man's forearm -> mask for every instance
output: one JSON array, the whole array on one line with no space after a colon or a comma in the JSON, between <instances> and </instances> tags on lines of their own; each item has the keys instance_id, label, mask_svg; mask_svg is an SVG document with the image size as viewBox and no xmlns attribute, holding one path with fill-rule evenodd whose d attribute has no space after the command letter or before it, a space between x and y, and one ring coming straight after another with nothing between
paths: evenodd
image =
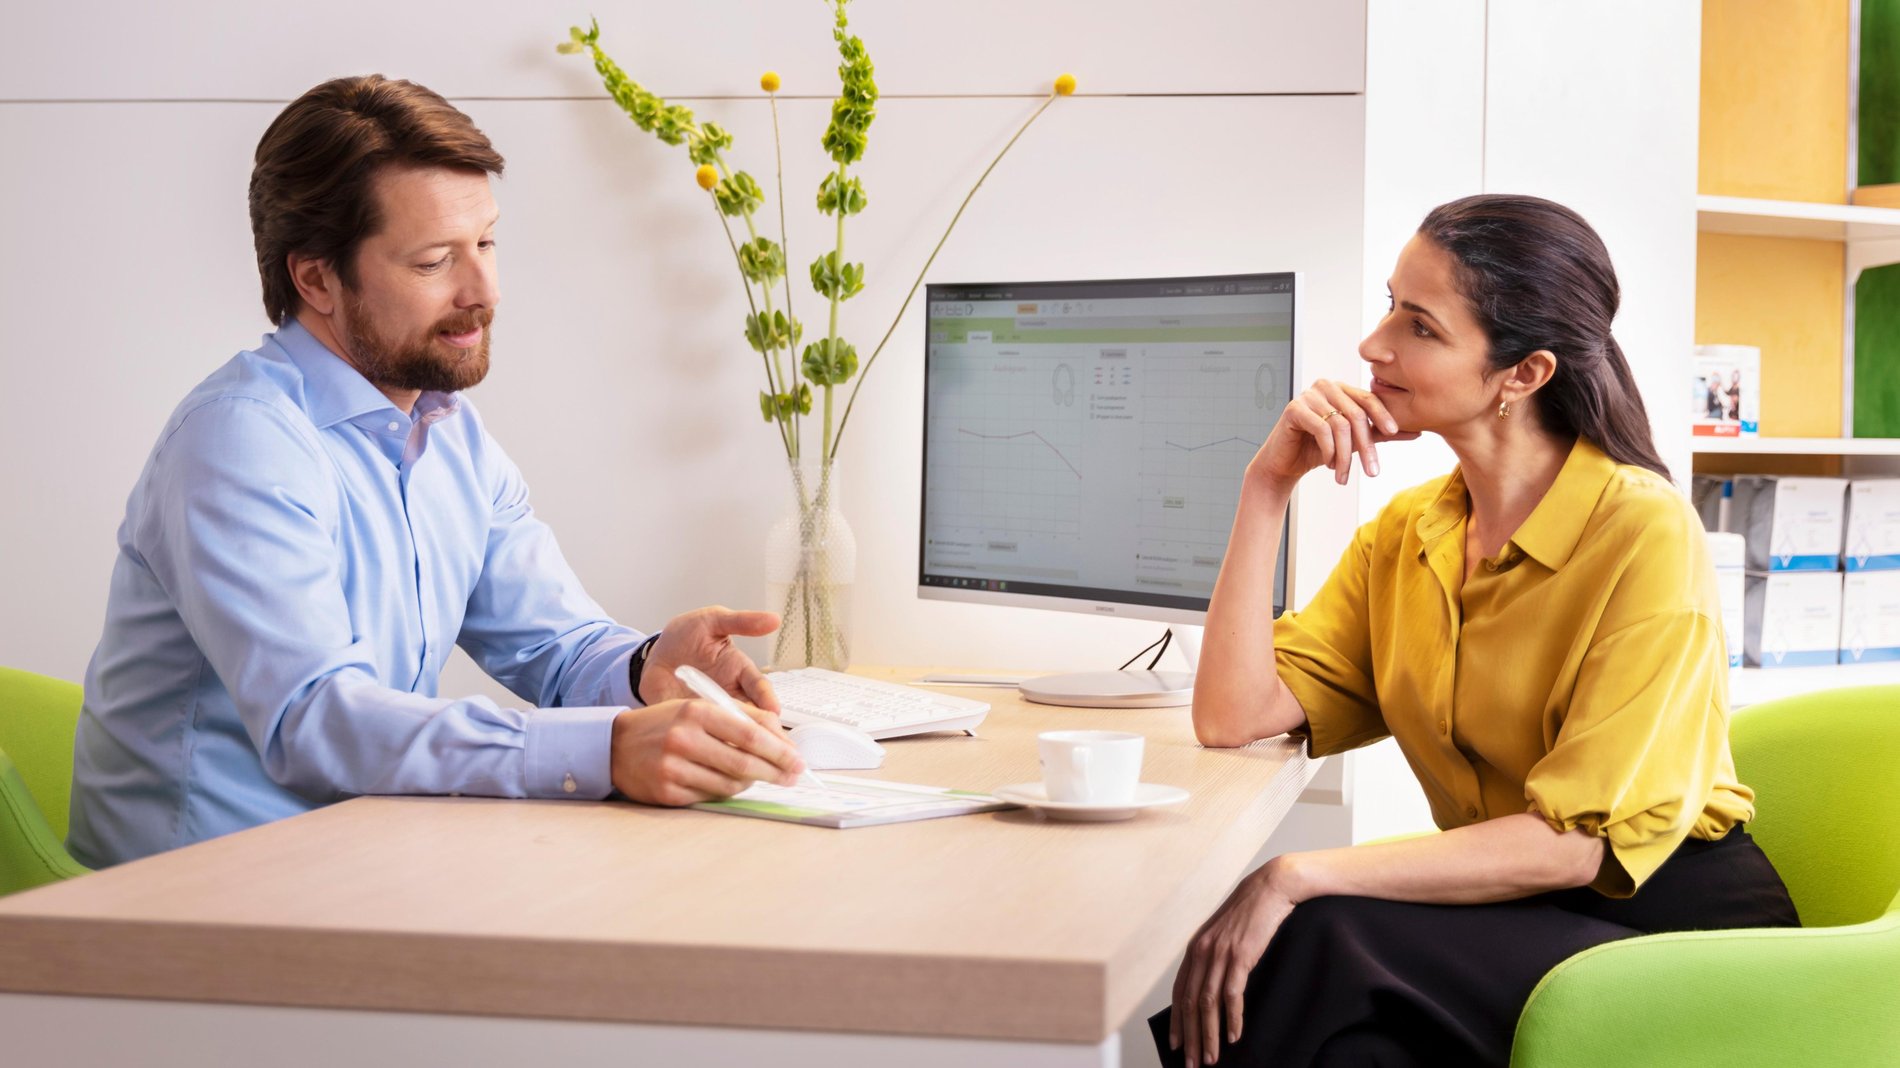
<instances>
[{"instance_id":1,"label":"man's forearm","mask_svg":"<svg viewBox=\"0 0 1900 1068\"><path fill-rule=\"evenodd\" d=\"M1605 841L1579 829L1559 834L1535 813L1520 813L1436 834L1387 843L1285 855L1269 863L1267 872L1296 902L1329 895L1348 895L1424 903L1477 904L1511 900L1549 891L1586 885L1594 879L1608 848Z\"/></svg>"}]
</instances>

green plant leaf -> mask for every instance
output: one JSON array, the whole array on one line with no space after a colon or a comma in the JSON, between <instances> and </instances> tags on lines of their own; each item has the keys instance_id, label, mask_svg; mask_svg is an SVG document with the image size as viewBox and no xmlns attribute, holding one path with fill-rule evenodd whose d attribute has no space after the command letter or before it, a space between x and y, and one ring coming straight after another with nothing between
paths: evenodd
<instances>
[{"instance_id":1,"label":"green plant leaf","mask_svg":"<svg viewBox=\"0 0 1900 1068\"><path fill-rule=\"evenodd\" d=\"M741 268L746 277L755 282L768 283L782 276L785 271L784 255L779 246L768 238L761 236L739 246L739 253Z\"/></svg>"},{"instance_id":2,"label":"green plant leaf","mask_svg":"<svg viewBox=\"0 0 1900 1068\"><path fill-rule=\"evenodd\" d=\"M779 349L794 350L802 334L802 327L796 320L789 317L781 310L775 310L769 313L762 312L746 316L744 333L750 347L761 353Z\"/></svg>"},{"instance_id":3,"label":"green plant leaf","mask_svg":"<svg viewBox=\"0 0 1900 1068\"><path fill-rule=\"evenodd\" d=\"M869 202L863 191L860 179L852 178L840 185L836 172L830 172L821 183L817 199L817 207L823 214L830 215L842 209L847 216L861 212Z\"/></svg>"},{"instance_id":4,"label":"green plant leaf","mask_svg":"<svg viewBox=\"0 0 1900 1068\"><path fill-rule=\"evenodd\" d=\"M838 254L835 250L815 259L808 270L813 288L821 295L832 299L847 300L863 289L864 268L862 264L854 264L840 261Z\"/></svg>"},{"instance_id":5,"label":"green plant leaf","mask_svg":"<svg viewBox=\"0 0 1900 1068\"><path fill-rule=\"evenodd\" d=\"M821 386L834 386L846 382L857 371L858 359L855 347L841 338L825 338L806 346L802 358L801 369L804 375L811 383Z\"/></svg>"},{"instance_id":6,"label":"green plant leaf","mask_svg":"<svg viewBox=\"0 0 1900 1068\"><path fill-rule=\"evenodd\" d=\"M763 192L747 172L739 171L719 183L713 191L720 211L729 216L748 214L757 210L764 203Z\"/></svg>"},{"instance_id":7,"label":"green plant leaf","mask_svg":"<svg viewBox=\"0 0 1900 1068\"><path fill-rule=\"evenodd\" d=\"M689 156L695 164L706 164L715 162L719 152L730 147L733 142L732 135L722 127L712 122L707 122L699 125L697 135L690 135L689 147Z\"/></svg>"}]
</instances>

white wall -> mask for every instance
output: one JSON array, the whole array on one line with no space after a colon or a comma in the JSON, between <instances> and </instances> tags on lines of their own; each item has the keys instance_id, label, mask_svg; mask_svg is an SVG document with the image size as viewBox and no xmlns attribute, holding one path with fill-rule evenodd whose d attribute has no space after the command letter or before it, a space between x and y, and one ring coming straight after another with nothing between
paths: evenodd
<instances>
[{"instance_id":1,"label":"white wall","mask_svg":"<svg viewBox=\"0 0 1900 1068\"><path fill-rule=\"evenodd\" d=\"M93 33L64 48L75 16L51 2L10 6L0 44L0 138L13 165L0 170L0 456L1 528L0 661L77 679L95 642L123 499L165 415L190 386L264 331L243 201L253 145L283 103L326 76L371 70L412 77L457 99L510 160L499 187L504 292L492 376L472 394L523 469L575 568L610 611L643 626L700 603L763 601L762 540L785 491L773 433L756 417L757 361L738 336L744 308L724 241L682 154L639 133L603 96L588 64L553 52L574 12L496 1L386 5L354 0L317 9L200 1L189 12L120 0L86 12ZM846 308L845 332L868 352L962 193L1061 70L1078 74L1083 94L1058 102L989 180L930 276L938 282L1301 268L1311 280L1309 349L1343 370L1358 327L1363 57L1359 6L1237 1L1161 9L1145 3L966 3L952 13L889 0L861 0L851 12L875 59L884 100L861 171L872 206L851 224L850 254L869 263L870 286ZM867 384L844 451L846 506L861 543L858 660L1029 668L1113 665L1150 639L1156 628L1124 621L921 601L914 596L921 331L914 309ZM836 60L823 7L743 0L673 5L622 0L591 5L618 60L638 79L736 130L736 160L770 182L770 114L754 88L760 69L781 70L793 261L802 267L825 241L811 201ZM1312 539L1337 545L1353 515L1312 515ZM451 668L445 687L494 691L465 662Z\"/></svg>"}]
</instances>

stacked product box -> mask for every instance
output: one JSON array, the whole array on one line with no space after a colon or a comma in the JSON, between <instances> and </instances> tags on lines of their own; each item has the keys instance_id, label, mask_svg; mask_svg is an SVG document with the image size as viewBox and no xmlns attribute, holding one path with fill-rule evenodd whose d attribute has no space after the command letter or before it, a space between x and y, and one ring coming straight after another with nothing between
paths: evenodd
<instances>
[{"instance_id":1,"label":"stacked product box","mask_svg":"<svg viewBox=\"0 0 1900 1068\"><path fill-rule=\"evenodd\" d=\"M1716 572L1721 615L1729 666L1734 669L1743 666L1746 591L1745 570L1745 540L1740 534L1715 532L1707 535L1709 553Z\"/></svg>"},{"instance_id":2,"label":"stacked product box","mask_svg":"<svg viewBox=\"0 0 1900 1068\"><path fill-rule=\"evenodd\" d=\"M1751 667L1775 668L1838 663L1840 653L1843 584L1841 572L1847 491L1845 479L1772 476L1737 476L1731 480L1728 531L1743 535L1745 546L1744 662Z\"/></svg>"},{"instance_id":3,"label":"stacked product box","mask_svg":"<svg viewBox=\"0 0 1900 1068\"><path fill-rule=\"evenodd\" d=\"M1840 663L1900 660L1900 479L1856 479L1848 486L1843 558L1846 571L1843 584Z\"/></svg>"}]
</instances>

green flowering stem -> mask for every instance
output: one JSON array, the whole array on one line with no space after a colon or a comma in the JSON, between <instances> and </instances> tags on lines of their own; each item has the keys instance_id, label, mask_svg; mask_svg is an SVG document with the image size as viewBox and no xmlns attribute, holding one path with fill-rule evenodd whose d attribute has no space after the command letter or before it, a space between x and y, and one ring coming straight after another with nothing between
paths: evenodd
<instances>
[{"instance_id":1,"label":"green flowering stem","mask_svg":"<svg viewBox=\"0 0 1900 1068\"><path fill-rule=\"evenodd\" d=\"M830 433L829 418L829 398L827 394L827 420L828 458L835 457L859 390L921 285L930 267L977 191L1017 141L1054 101L1058 94L1052 92L1009 140L978 178L961 203L921 269L887 330L864 364L846 402L835 436Z\"/></svg>"},{"instance_id":2,"label":"green flowering stem","mask_svg":"<svg viewBox=\"0 0 1900 1068\"><path fill-rule=\"evenodd\" d=\"M789 237L785 213L785 198L783 190L783 172L781 138L778 110L776 104L776 92L768 95L773 121L776 188L779 200L779 211L781 226L780 246L783 252L786 269L783 274L787 317L795 319L792 303L792 293L790 265L793 261L789 248ZM776 350L773 358L776 364ZM796 459L795 452L792 458Z\"/></svg>"},{"instance_id":3,"label":"green flowering stem","mask_svg":"<svg viewBox=\"0 0 1900 1068\"><path fill-rule=\"evenodd\" d=\"M689 108L670 104L629 77L598 44L599 28L595 21L586 32L573 27L569 39L556 47L563 54L589 54L608 94L636 125L670 146L686 143L693 162L714 165L723 180L715 189L715 205L733 249L761 344L771 396L769 420L779 423L788 458L795 461L799 453L799 427L794 415L810 408L805 389L791 390L778 353L782 347L796 352L796 320L782 333L766 326L775 322L769 270L760 268L761 259L769 260L770 249L761 246L754 220L756 185L745 175L742 187L724 160L722 148L731 144L730 134L711 123L699 124ZM753 258L753 268L760 273L761 299L754 299L746 255L742 255L725 220L726 210L718 194L727 194L744 219L749 237L746 250ZM782 185L781 177L781 224L783 232ZM789 314L789 280L786 300Z\"/></svg>"},{"instance_id":4,"label":"green flowering stem","mask_svg":"<svg viewBox=\"0 0 1900 1068\"><path fill-rule=\"evenodd\" d=\"M756 319L758 313L758 305L753 299L750 281L745 277L738 247L724 213L720 208L716 198L711 198L715 212L727 237L736 264L741 264L741 274L749 307ZM788 415L774 420L781 434L781 438L789 458L796 459L796 445L787 428L788 424L795 425ZM765 351L760 352L768 382L775 397L781 392L773 372L773 360Z\"/></svg>"},{"instance_id":5,"label":"green flowering stem","mask_svg":"<svg viewBox=\"0 0 1900 1068\"><path fill-rule=\"evenodd\" d=\"M775 398L784 394L787 380L779 356L779 346L775 340L768 344L768 383ZM791 412L781 412L776 420L789 429L786 437L788 459L795 463L800 453L798 426ZM754 209L746 202L741 214L751 242L756 244L759 235L753 217ZM710 156L723 181L731 183L733 176L720 151L714 148ZM769 277L760 283L764 316L769 319L774 311ZM750 302L752 280L746 272L743 259L739 259L738 265ZM725 212L721 208L721 226L725 225ZM789 280L787 286L787 304L789 312ZM727 231L730 243L732 236L728 226ZM781 221L783 225L781 188ZM789 268L784 273L789 276Z\"/></svg>"},{"instance_id":6,"label":"green flowering stem","mask_svg":"<svg viewBox=\"0 0 1900 1068\"><path fill-rule=\"evenodd\" d=\"M828 380L823 386L823 412L821 453L826 469L836 457L832 443L833 433L833 384ZM837 344L839 306L842 300L841 289L833 287L829 300L829 326L828 335L833 352ZM841 207L836 213L836 234L835 255L837 263L844 264L844 233L846 213ZM837 179L840 189L845 185L847 165L840 163L837 170Z\"/></svg>"}]
</instances>

